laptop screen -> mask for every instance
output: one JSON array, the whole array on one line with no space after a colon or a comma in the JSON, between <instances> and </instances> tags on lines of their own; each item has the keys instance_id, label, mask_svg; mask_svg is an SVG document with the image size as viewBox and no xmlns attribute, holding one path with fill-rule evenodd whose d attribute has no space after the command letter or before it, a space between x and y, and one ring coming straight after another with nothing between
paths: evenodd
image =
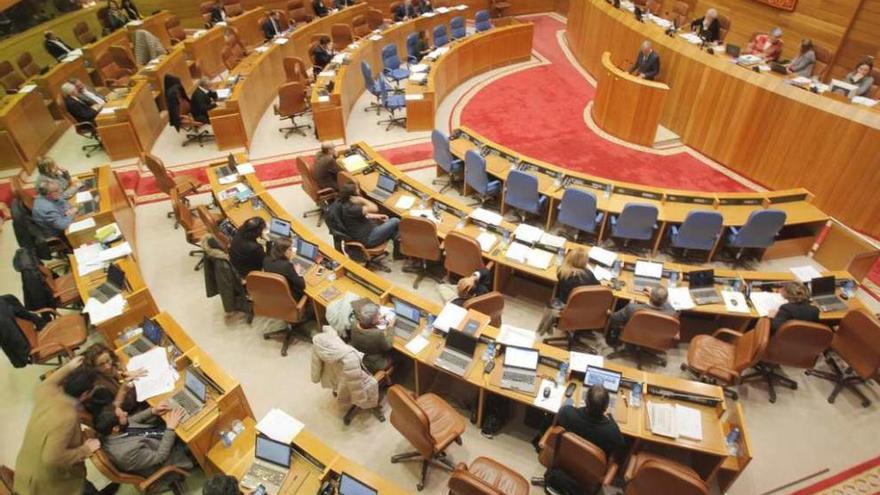
<instances>
[{"instance_id":1,"label":"laptop screen","mask_svg":"<svg viewBox=\"0 0 880 495\"><path fill-rule=\"evenodd\" d=\"M472 356L475 350L478 340L458 330L450 329L446 339L446 346L452 349L460 352L466 355Z\"/></svg>"},{"instance_id":2,"label":"laptop screen","mask_svg":"<svg viewBox=\"0 0 880 495\"><path fill-rule=\"evenodd\" d=\"M289 237L291 229L290 223L284 220L272 217L270 221L270 233L282 237Z\"/></svg>"},{"instance_id":3,"label":"laptop screen","mask_svg":"<svg viewBox=\"0 0 880 495\"><path fill-rule=\"evenodd\" d=\"M111 263L108 267L107 272L107 282L111 284L120 289L125 289L125 274L121 268L115 263Z\"/></svg>"},{"instance_id":4,"label":"laptop screen","mask_svg":"<svg viewBox=\"0 0 880 495\"><path fill-rule=\"evenodd\" d=\"M532 349L512 346L508 345L505 350L504 359L504 366L532 370L537 370L539 358L539 351Z\"/></svg>"},{"instance_id":5,"label":"laptop screen","mask_svg":"<svg viewBox=\"0 0 880 495\"><path fill-rule=\"evenodd\" d=\"M297 253L298 255L311 261L314 261L317 257L319 251L318 246L302 239L303 238L297 238Z\"/></svg>"},{"instance_id":6,"label":"laptop screen","mask_svg":"<svg viewBox=\"0 0 880 495\"><path fill-rule=\"evenodd\" d=\"M658 263L649 261L639 260L636 263L634 272L635 276L657 279L661 279L662 277L663 263Z\"/></svg>"},{"instance_id":7,"label":"laptop screen","mask_svg":"<svg viewBox=\"0 0 880 495\"><path fill-rule=\"evenodd\" d=\"M144 337L156 345L160 345L160 343L163 337L163 331L161 327L152 320L148 318L144 318L142 323L143 333Z\"/></svg>"},{"instance_id":8,"label":"laptop screen","mask_svg":"<svg viewBox=\"0 0 880 495\"><path fill-rule=\"evenodd\" d=\"M206 399L207 388L205 383L193 372L187 369L185 373L185 387L194 395L204 403Z\"/></svg>"},{"instance_id":9,"label":"laptop screen","mask_svg":"<svg viewBox=\"0 0 880 495\"><path fill-rule=\"evenodd\" d=\"M833 295L835 290L835 278L833 275L823 277L813 278L810 283L811 292L813 297L827 295Z\"/></svg>"},{"instance_id":10,"label":"laptop screen","mask_svg":"<svg viewBox=\"0 0 880 495\"><path fill-rule=\"evenodd\" d=\"M262 435L258 435L256 439L255 456L259 459L265 461L284 467L289 468L291 456L291 450L289 445L284 443L278 442Z\"/></svg>"},{"instance_id":11,"label":"laptop screen","mask_svg":"<svg viewBox=\"0 0 880 495\"><path fill-rule=\"evenodd\" d=\"M710 287L714 287L714 271L711 269L707 270L690 271L688 275L689 279L689 285L691 289Z\"/></svg>"},{"instance_id":12,"label":"laptop screen","mask_svg":"<svg viewBox=\"0 0 880 495\"><path fill-rule=\"evenodd\" d=\"M399 300L394 300L394 309L397 316L401 317L413 322L420 322L420 313L419 309Z\"/></svg>"},{"instance_id":13,"label":"laptop screen","mask_svg":"<svg viewBox=\"0 0 880 495\"><path fill-rule=\"evenodd\" d=\"M340 482L338 488L338 495L375 495L379 492L345 473L341 473Z\"/></svg>"},{"instance_id":14,"label":"laptop screen","mask_svg":"<svg viewBox=\"0 0 880 495\"><path fill-rule=\"evenodd\" d=\"M380 174L378 180L377 187L386 191L390 192L394 192L396 188L397 184L396 180L390 176L382 174Z\"/></svg>"},{"instance_id":15,"label":"laptop screen","mask_svg":"<svg viewBox=\"0 0 880 495\"><path fill-rule=\"evenodd\" d=\"M620 382L622 377L621 373L606 369L588 365L584 380L585 386L589 387L595 384L601 384L608 392L615 393L619 390Z\"/></svg>"}]
</instances>

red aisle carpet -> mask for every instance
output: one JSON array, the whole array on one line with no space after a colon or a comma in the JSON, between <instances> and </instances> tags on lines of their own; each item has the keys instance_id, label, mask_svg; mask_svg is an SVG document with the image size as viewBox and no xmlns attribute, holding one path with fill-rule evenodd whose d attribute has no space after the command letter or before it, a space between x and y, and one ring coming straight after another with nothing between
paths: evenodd
<instances>
[{"instance_id":1,"label":"red aisle carpet","mask_svg":"<svg viewBox=\"0 0 880 495\"><path fill-rule=\"evenodd\" d=\"M842 494L875 495L880 494L880 457L876 457L809 486L792 493L791 495L831 495Z\"/></svg>"},{"instance_id":2,"label":"red aisle carpet","mask_svg":"<svg viewBox=\"0 0 880 495\"><path fill-rule=\"evenodd\" d=\"M584 109L596 91L571 64L559 46L556 33L565 28L565 23L547 15L527 17L535 26L533 49L548 60L549 64L523 70L500 78L481 89L466 105L461 114L461 123L497 142L530 156L565 167L603 177L654 186L705 191L749 191L746 187L686 153L663 156L630 149L604 140L587 127L584 121Z\"/></svg>"}]
</instances>

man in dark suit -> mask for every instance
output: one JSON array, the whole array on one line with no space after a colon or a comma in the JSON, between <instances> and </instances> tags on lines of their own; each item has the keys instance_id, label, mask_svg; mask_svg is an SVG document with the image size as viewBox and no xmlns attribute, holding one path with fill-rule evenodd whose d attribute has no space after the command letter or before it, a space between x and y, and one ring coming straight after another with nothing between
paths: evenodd
<instances>
[{"instance_id":1,"label":"man in dark suit","mask_svg":"<svg viewBox=\"0 0 880 495\"><path fill-rule=\"evenodd\" d=\"M198 84L191 97L191 106L190 111L193 118L198 121L206 124L210 122L208 112L217 106L216 101L218 97L217 93L210 88L210 83L208 79L204 77L199 80Z\"/></svg>"},{"instance_id":2,"label":"man in dark suit","mask_svg":"<svg viewBox=\"0 0 880 495\"><path fill-rule=\"evenodd\" d=\"M266 19L262 24L262 28L264 35L267 40L270 40L280 35L284 29L281 25L280 18L278 11L272 10L274 11L270 11Z\"/></svg>"},{"instance_id":3,"label":"man in dark suit","mask_svg":"<svg viewBox=\"0 0 880 495\"><path fill-rule=\"evenodd\" d=\"M607 412L610 400L608 393L601 384L595 384L590 387L587 393L584 408L577 408L571 405L564 405L559 411L557 418L557 424L569 432L574 433L602 449L609 459L614 455L622 450L625 444L624 439L616 422Z\"/></svg>"},{"instance_id":4,"label":"man in dark suit","mask_svg":"<svg viewBox=\"0 0 880 495\"><path fill-rule=\"evenodd\" d=\"M64 100L65 106L68 112L78 123L87 122L94 124L95 119L101 108L97 103L93 104L84 98L82 96L77 89L72 83L67 83L62 84L61 88L64 95Z\"/></svg>"},{"instance_id":5,"label":"man in dark suit","mask_svg":"<svg viewBox=\"0 0 880 495\"><path fill-rule=\"evenodd\" d=\"M653 50L651 42L646 40L642 43L640 52L634 65L629 70L630 73L644 79L650 80L654 80L660 71L660 60L659 55Z\"/></svg>"},{"instance_id":6,"label":"man in dark suit","mask_svg":"<svg viewBox=\"0 0 880 495\"><path fill-rule=\"evenodd\" d=\"M321 17L327 16L329 14L329 10L324 4L322 0L313 0L312 3L313 10L316 16Z\"/></svg>"},{"instance_id":7,"label":"man in dark suit","mask_svg":"<svg viewBox=\"0 0 880 495\"><path fill-rule=\"evenodd\" d=\"M332 144L324 143L321 147L320 151L316 154L313 169L313 176L320 189L329 188L334 190L338 190L338 186L337 179L340 168L337 162L337 154Z\"/></svg>"},{"instance_id":8,"label":"man in dark suit","mask_svg":"<svg viewBox=\"0 0 880 495\"><path fill-rule=\"evenodd\" d=\"M333 56L332 46L330 45L331 41L328 36L322 36L313 51L313 56L315 65L313 70L316 77L332 60Z\"/></svg>"},{"instance_id":9,"label":"man in dark suit","mask_svg":"<svg viewBox=\"0 0 880 495\"><path fill-rule=\"evenodd\" d=\"M225 22L227 18L227 14L221 0L217 0L214 4L210 11L211 19L211 24L215 24L219 22Z\"/></svg>"},{"instance_id":10,"label":"man in dark suit","mask_svg":"<svg viewBox=\"0 0 880 495\"><path fill-rule=\"evenodd\" d=\"M334 2L336 9L340 10L344 8L349 6L353 6L355 4L355 0L335 0Z\"/></svg>"},{"instance_id":11,"label":"man in dark suit","mask_svg":"<svg viewBox=\"0 0 880 495\"><path fill-rule=\"evenodd\" d=\"M417 8L413 5L412 0L406 0L401 4L399 5L394 13L394 22L400 22L407 19L412 19L419 16Z\"/></svg>"},{"instance_id":12,"label":"man in dark suit","mask_svg":"<svg viewBox=\"0 0 880 495\"><path fill-rule=\"evenodd\" d=\"M50 30L44 33L44 46L48 53L53 56L57 60L61 60L74 50Z\"/></svg>"}]
</instances>

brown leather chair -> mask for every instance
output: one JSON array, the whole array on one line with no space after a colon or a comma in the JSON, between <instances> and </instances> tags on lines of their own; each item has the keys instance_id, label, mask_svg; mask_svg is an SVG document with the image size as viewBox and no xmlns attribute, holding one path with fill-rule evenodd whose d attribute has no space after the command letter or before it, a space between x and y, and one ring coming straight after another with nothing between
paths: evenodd
<instances>
[{"instance_id":1,"label":"brown leather chair","mask_svg":"<svg viewBox=\"0 0 880 495\"><path fill-rule=\"evenodd\" d=\"M8 467L4 465L0 465L0 495L13 495L14 477L14 471Z\"/></svg>"},{"instance_id":2,"label":"brown leather chair","mask_svg":"<svg viewBox=\"0 0 880 495\"><path fill-rule=\"evenodd\" d=\"M670 20L674 22L679 28L687 26L689 19L689 11L690 7L689 4L683 1L676 1L673 6Z\"/></svg>"},{"instance_id":3,"label":"brown leather chair","mask_svg":"<svg viewBox=\"0 0 880 495\"><path fill-rule=\"evenodd\" d=\"M466 309L472 309L491 318L490 325L498 328L502 323L502 316L505 302L503 294L496 291L492 291L485 294L468 299L463 306Z\"/></svg>"},{"instance_id":4,"label":"brown leather chair","mask_svg":"<svg viewBox=\"0 0 880 495\"><path fill-rule=\"evenodd\" d=\"M624 495L651 495L662 494L689 495L708 495L709 491L708 486L692 468L657 455L645 452L641 452L631 456L624 477L625 482Z\"/></svg>"},{"instance_id":5,"label":"brown leather chair","mask_svg":"<svg viewBox=\"0 0 880 495\"><path fill-rule=\"evenodd\" d=\"M18 66L25 78L29 78L40 74L43 70L34 60L30 52L26 51L19 55L16 62Z\"/></svg>"},{"instance_id":6,"label":"brown leather chair","mask_svg":"<svg viewBox=\"0 0 880 495\"><path fill-rule=\"evenodd\" d=\"M73 273L68 273L61 275L54 274L45 264L40 263L37 266L42 275L46 285L59 307L66 308L70 308L76 306L81 306L82 300L76 285L75 277Z\"/></svg>"},{"instance_id":7,"label":"brown leather chair","mask_svg":"<svg viewBox=\"0 0 880 495\"><path fill-rule=\"evenodd\" d=\"M199 219L206 228L208 233L219 243L223 251L228 252L232 241L229 238L218 226L218 220L208 209L205 205L200 205L196 207L196 212Z\"/></svg>"},{"instance_id":8,"label":"brown leather chair","mask_svg":"<svg viewBox=\"0 0 880 495\"><path fill-rule=\"evenodd\" d=\"M286 6L289 17L296 23L309 23L314 17L305 7L303 0L289 0Z\"/></svg>"},{"instance_id":9,"label":"brown leather chair","mask_svg":"<svg viewBox=\"0 0 880 495\"><path fill-rule=\"evenodd\" d=\"M165 27L173 46L184 41L187 35L184 29L181 25L180 20L177 16L172 14L169 19L165 23Z\"/></svg>"},{"instance_id":10,"label":"brown leather chair","mask_svg":"<svg viewBox=\"0 0 880 495\"><path fill-rule=\"evenodd\" d=\"M507 11L511 5L509 2L500 0L490 0L490 6L489 10L493 17L499 18L501 17L505 17Z\"/></svg>"},{"instance_id":11,"label":"brown leather chair","mask_svg":"<svg viewBox=\"0 0 880 495\"><path fill-rule=\"evenodd\" d=\"M160 191L170 196L172 189L176 192L181 201L188 205L187 196L197 191L200 184L194 177L187 175L176 176L167 170L161 160L153 155L146 153L143 157L144 162L154 177L156 184ZM167 217L173 217L174 211L168 213ZM175 228L180 224L175 223Z\"/></svg>"},{"instance_id":12,"label":"brown leather chair","mask_svg":"<svg viewBox=\"0 0 880 495\"><path fill-rule=\"evenodd\" d=\"M680 366L683 371L689 371L702 381L710 383L721 383L728 386L740 384L742 373L759 362L768 346L770 331L770 319L761 317L753 330L743 333L725 328L718 329L711 335L697 335L689 342L687 361ZM724 391L735 400L738 398L738 392L725 387ZM730 337L733 342L728 342L720 337Z\"/></svg>"},{"instance_id":13,"label":"brown leather chair","mask_svg":"<svg viewBox=\"0 0 880 495\"><path fill-rule=\"evenodd\" d=\"M237 1L224 2L224 7L226 11L228 17L233 17L243 14L244 10L241 3Z\"/></svg>"},{"instance_id":14,"label":"brown leather chair","mask_svg":"<svg viewBox=\"0 0 880 495\"><path fill-rule=\"evenodd\" d=\"M18 326L30 345L30 359L33 364L52 364L48 362L56 358L59 365L63 356L74 358L74 351L86 342L88 335L86 323L83 317L79 314L70 314L60 315L52 308L45 308L33 312L43 315L52 315L53 319L44 326L42 330L37 331L33 322L19 318L15 318Z\"/></svg>"},{"instance_id":15,"label":"brown leather chair","mask_svg":"<svg viewBox=\"0 0 880 495\"><path fill-rule=\"evenodd\" d=\"M449 495L529 495L529 484L527 480L515 471L487 457L477 457L468 468L464 463L460 463L454 470L448 483Z\"/></svg>"},{"instance_id":16,"label":"brown leather chair","mask_svg":"<svg viewBox=\"0 0 880 495\"><path fill-rule=\"evenodd\" d=\"M440 397L432 393L424 394L416 398L409 392L399 385L393 385L388 389L387 396L391 409L391 423L417 451L394 455L391 459L392 463L410 460L422 460L421 475L416 487L419 491L423 490L429 463L440 462L440 466L451 471L455 467L445 454L445 450L453 442L462 445L461 437L465 429L465 419Z\"/></svg>"},{"instance_id":17,"label":"brown leather chair","mask_svg":"<svg viewBox=\"0 0 880 495\"><path fill-rule=\"evenodd\" d=\"M156 493L156 489L170 483L169 487L174 495L181 495L185 493L182 484L183 480L188 476L189 472L173 465L164 465L148 477L143 477L136 474L119 471L103 449L99 449L91 455L90 459L100 473L112 482L121 485L131 485L141 493ZM174 478L165 478L169 475L174 475Z\"/></svg>"},{"instance_id":18,"label":"brown leather chair","mask_svg":"<svg viewBox=\"0 0 880 495\"><path fill-rule=\"evenodd\" d=\"M287 82L299 82L305 89L309 84L309 79L308 72L304 63L300 57L294 57L292 56L283 58L283 66L285 73Z\"/></svg>"},{"instance_id":19,"label":"brown leather chair","mask_svg":"<svg viewBox=\"0 0 880 495\"><path fill-rule=\"evenodd\" d=\"M186 239L190 245L198 247L199 249L189 251L189 256L196 256L200 258L194 269L198 271L204 263L204 257L205 252L201 249L201 240L207 232L207 228L200 218L195 217L190 209L189 205L184 203L180 198L178 193L175 189L171 189L170 194L171 201L176 222L184 228Z\"/></svg>"},{"instance_id":20,"label":"brown leather chair","mask_svg":"<svg viewBox=\"0 0 880 495\"><path fill-rule=\"evenodd\" d=\"M675 346L679 335L679 318L649 309L643 309L634 313L622 330L620 338L626 345L625 349L613 352L606 357L612 359L626 355L633 355L637 362L638 369L642 369L643 361L646 356L653 357L658 364L665 367L667 363L665 352Z\"/></svg>"},{"instance_id":21,"label":"brown leather chair","mask_svg":"<svg viewBox=\"0 0 880 495\"><path fill-rule=\"evenodd\" d=\"M300 155L296 159L297 168L302 180L301 186L306 193L319 208L303 212L303 218L318 214L318 219L317 227L321 226L327 209L331 203L335 200L337 193L333 188L320 188L315 179L312 166L305 161Z\"/></svg>"},{"instance_id":22,"label":"brown leather chair","mask_svg":"<svg viewBox=\"0 0 880 495\"><path fill-rule=\"evenodd\" d=\"M831 371L807 370L807 374L834 382L834 388L828 399L828 403L834 403L838 394L846 388L852 391L860 398L862 407L869 407L871 402L856 385L865 384L872 379L876 380L880 379L880 322L863 308L849 311L839 323L831 343L831 352L826 352L825 359ZM846 365L845 371L837 362L834 355L843 360Z\"/></svg>"},{"instance_id":23,"label":"brown leather chair","mask_svg":"<svg viewBox=\"0 0 880 495\"><path fill-rule=\"evenodd\" d=\"M821 81L825 81L832 61L833 55L829 49L818 45L813 45L816 61L813 71L813 76L817 77Z\"/></svg>"},{"instance_id":24,"label":"brown leather chair","mask_svg":"<svg viewBox=\"0 0 880 495\"><path fill-rule=\"evenodd\" d=\"M590 353L596 353L595 349L578 340L578 333L587 330L605 330L614 302L614 295L610 289L600 286L583 286L575 289L570 293L565 306L560 313L556 326L557 330L562 331L565 336L544 338L544 344L557 345L565 344L569 351L577 344L585 345Z\"/></svg>"},{"instance_id":25,"label":"brown leather chair","mask_svg":"<svg viewBox=\"0 0 880 495\"><path fill-rule=\"evenodd\" d=\"M79 42L83 46L90 44L96 41L97 37L92 33L87 23L82 21L75 25L73 29L73 33L75 37Z\"/></svg>"},{"instance_id":26,"label":"brown leather chair","mask_svg":"<svg viewBox=\"0 0 880 495\"><path fill-rule=\"evenodd\" d=\"M63 97L59 96L56 102L56 107L61 112L61 116L73 126L76 133L82 137L88 140L81 148L87 158L96 152L103 149L103 143L97 132L96 126L91 122L78 122L70 115L64 102Z\"/></svg>"},{"instance_id":27,"label":"brown leather chair","mask_svg":"<svg viewBox=\"0 0 880 495\"><path fill-rule=\"evenodd\" d=\"M13 197L17 199L30 211L33 209L34 197L32 193L25 191L20 175L15 175L10 178L10 187Z\"/></svg>"},{"instance_id":28,"label":"brown leather chair","mask_svg":"<svg viewBox=\"0 0 880 495\"><path fill-rule=\"evenodd\" d=\"M785 366L806 369L813 367L820 355L830 347L833 336L832 330L824 324L795 320L789 320L782 325L770 339L764 354L760 361L754 365L755 372L747 374L742 376L742 382L762 379L767 382L770 403L776 403L776 392L774 387L777 383L788 388L796 390L798 386L797 382L785 376L775 369L774 365Z\"/></svg>"},{"instance_id":29,"label":"brown leather chair","mask_svg":"<svg viewBox=\"0 0 880 495\"><path fill-rule=\"evenodd\" d=\"M130 79L135 71L124 67L118 63L112 52L109 50L101 55L96 62L96 69L104 85L110 87L127 87Z\"/></svg>"},{"instance_id":30,"label":"brown leather chair","mask_svg":"<svg viewBox=\"0 0 880 495\"><path fill-rule=\"evenodd\" d=\"M472 274L476 271L483 268L491 268L492 262L488 264L484 263L480 247L476 240L461 233L453 231L448 234L444 241L444 248L445 252L444 267L448 274L454 274L458 276L468 276Z\"/></svg>"},{"instance_id":31,"label":"brown leather chair","mask_svg":"<svg viewBox=\"0 0 880 495\"><path fill-rule=\"evenodd\" d=\"M560 426L552 426L544 435L539 444L540 451L539 462L548 469L559 469L572 478L578 485L584 493L597 494L601 492L603 486L610 485L617 473L619 467L615 459L608 459L602 449L580 436L572 432L568 432ZM545 482L543 478L538 477L531 480L532 485L544 486Z\"/></svg>"},{"instance_id":32,"label":"brown leather chair","mask_svg":"<svg viewBox=\"0 0 880 495\"><path fill-rule=\"evenodd\" d=\"M352 33L355 38L363 38L371 32L365 15L355 15L352 20Z\"/></svg>"},{"instance_id":33,"label":"brown leather chair","mask_svg":"<svg viewBox=\"0 0 880 495\"><path fill-rule=\"evenodd\" d=\"M333 49L337 51L341 51L354 41L354 37L352 27L346 24L336 23L331 26L331 38L333 45Z\"/></svg>"},{"instance_id":34,"label":"brown leather chair","mask_svg":"<svg viewBox=\"0 0 880 495\"><path fill-rule=\"evenodd\" d=\"M442 284L442 277L432 274L429 269L429 262L436 263L442 258L442 247L439 240L436 225L432 221L425 218L409 216L403 216L400 221L399 226L400 248L403 255L418 262L414 265L404 267L403 271L409 273L418 273L417 277L413 283L413 289L417 290L421 281L424 277L428 277Z\"/></svg>"},{"instance_id":35,"label":"brown leather chair","mask_svg":"<svg viewBox=\"0 0 880 495\"><path fill-rule=\"evenodd\" d=\"M730 30L731 22L728 16L719 14L717 18L719 25L719 41L724 42Z\"/></svg>"},{"instance_id":36,"label":"brown leather chair","mask_svg":"<svg viewBox=\"0 0 880 495\"><path fill-rule=\"evenodd\" d=\"M2 61L0 64L0 83L6 91L8 93L15 93L24 82L26 80L17 72L9 61Z\"/></svg>"},{"instance_id":37,"label":"brown leather chair","mask_svg":"<svg viewBox=\"0 0 880 495\"><path fill-rule=\"evenodd\" d=\"M284 339L280 355L285 356L298 327L307 321L307 305L309 301L308 296L303 295L298 302L293 296L286 279L280 274L261 271L251 271L246 278L246 288L253 305L253 315L281 320L289 323L285 329L266 333L262 336L267 340L279 336Z\"/></svg>"},{"instance_id":38,"label":"brown leather chair","mask_svg":"<svg viewBox=\"0 0 880 495\"><path fill-rule=\"evenodd\" d=\"M293 132L305 136L307 136L303 130L307 128L311 129L312 126L308 124L297 124L296 117L307 115L310 111L306 97L305 88L303 84L299 82L289 82L281 85L278 90L279 98L279 103L274 106L274 112L281 120L290 119L292 125L287 127L281 127L278 131L283 133L286 140Z\"/></svg>"},{"instance_id":39,"label":"brown leather chair","mask_svg":"<svg viewBox=\"0 0 880 495\"><path fill-rule=\"evenodd\" d=\"M366 18L368 26L371 31L378 29L385 23L383 15L379 9L371 8L366 12Z\"/></svg>"}]
</instances>

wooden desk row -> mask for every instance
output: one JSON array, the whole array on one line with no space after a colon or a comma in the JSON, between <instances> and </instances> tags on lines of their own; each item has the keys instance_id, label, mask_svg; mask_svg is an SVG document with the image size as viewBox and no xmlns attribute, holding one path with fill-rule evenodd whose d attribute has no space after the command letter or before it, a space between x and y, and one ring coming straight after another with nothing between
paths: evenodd
<instances>
[{"instance_id":1,"label":"wooden desk row","mask_svg":"<svg viewBox=\"0 0 880 495\"><path fill-rule=\"evenodd\" d=\"M618 412L624 434L632 440L633 452L645 448L661 448L690 453L694 468L707 480L717 480L724 490L732 483L750 461L751 452L742 410L739 404L727 405L719 387L678 378L643 372L608 361L605 366L622 372L626 377L649 384L703 395L719 400L717 407L688 405L700 409L704 439L700 442L681 439L675 440L654 435L647 425L646 407L634 408L622 399L618 402L624 410ZM319 321L323 321L324 309L334 299L344 293L351 292L388 305L395 297L420 308L425 315L438 315L442 307L408 289L396 286L351 260L308 230L292 215L284 210L266 190L253 173L240 177L261 201L256 209L252 201L238 202L234 199L221 200L221 192L236 184L219 184L216 166L208 169L208 175L215 198L228 219L237 227L253 215L268 219L274 216L290 222L296 235L318 245L323 256L337 264L336 268L327 270L317 264L305 274L306 292L312 300ZM462 378L452 375L434 366L434 362L442 347L443 337L432 331L428 336L429 344L416 356L407 350L403 339L395 336L394 351L411 366L416 395L428 392L435 380L443 378L456 380L465 384L477 397L478 408L475 422L482 423L484 401L492 395L503 396L527 407L532 406L534 397L500 388L492 377L483 375L481 361L476 357L481 356L487 344L482 341L475 351L475 362ZM539 374L555 377L558 363L568 361L569 352L536 342L543 361ZM735 424L744 434L738 457L727 455L725 439L727 433ZM500 329L487 326L481 334L488 339L496 338ZM659 397L646 396L645 400L660 401ZM331 293L336 294L330 299L325 298ZM574 397L581 397L580 389ZM376 173L365 177L375 178Z\"/></svg>"}]
</instances>

